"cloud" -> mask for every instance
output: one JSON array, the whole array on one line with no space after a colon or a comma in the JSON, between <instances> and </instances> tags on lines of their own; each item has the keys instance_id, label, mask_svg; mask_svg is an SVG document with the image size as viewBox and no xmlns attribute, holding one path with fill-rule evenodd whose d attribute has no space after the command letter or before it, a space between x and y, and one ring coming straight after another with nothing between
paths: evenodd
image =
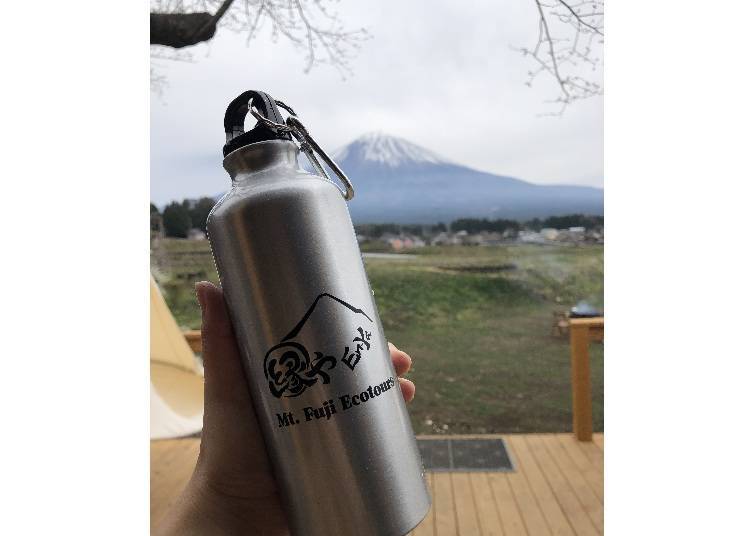
<instances>
[{"instance_id":1,"label":"cloud","mask_svg":"<svg viewBox=\"0 0 750 536\"><path fill-rule=\"evenodd\" d=\"M333 68L322 65L305 74L303 54L281 39L274 43L266 27L248 46L245 35L221 29L213 41L192 48L193 62L159 62L160 73L169 81L162 95L152 94L151 115L151 197L158 204L185 197L216 194L228 188L229 180L221 165L224 136L222 124L225 107L232 98L246 89L261 89L292 105L324 148L332 151L367 131L378 130L406 138L441 155L471 167L535 182L602 185L603 153L602 98L595 98L572 105L562 118L538 117L553 109L544 102L557 96L554 84L541 79L531 89L524 84L531 61L510 48L536 42L537 20L532 1L455 2L404 1L355 2L351 0L334 5L349 28L366 27L373 36L351 63L354 74L344 81Z\"/></svg>"}]
</instances>

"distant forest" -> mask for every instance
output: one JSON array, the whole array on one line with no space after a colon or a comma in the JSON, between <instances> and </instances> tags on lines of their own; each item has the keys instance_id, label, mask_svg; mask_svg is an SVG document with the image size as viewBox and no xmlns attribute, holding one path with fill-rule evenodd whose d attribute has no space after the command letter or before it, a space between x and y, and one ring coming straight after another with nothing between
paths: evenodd
<instances>
[{"instance_id":1,"label":"distant forest","mask_svg":"<svg viewBox=\"0 0 750 536\"><path fill-rule=\"evenodd\" d=\"M200 229L205 233L208 214L215 204L215 200L209 197L203 197L198 199L186 199L181 202L174 201L169 204L161 211L151 202L150 207L150 226L152 231L158 231L163 230L166 237L186 238L190 229Z\"/></svg>"},{"instance_id":2,"label":"distant forest","mask_svg":"<svg viewBox=\"0 0 750 536\"><path fill-rule=\"evenodd\" d=\"M463 218L447 223L439 223L431 225L386 223L382 224L355 224L355 231L360 235L377 238L389 233L398 235L405 234L423 237L449 231L454 232L463 231L474 234L484 231L502 233L508 230L517 232L523 229L537 231L544 228L566 229L572 227L583 227L587 229L603 229L605 217L579 214L570 215L554 216L542 219L538 218L526 221L521 221L506 219L487 219ZM197 199L186 199L181 202L173 201L161 211L152 202L150 206L151 231L163 231L166 237L186 238L190 229L199 229L205 232L208 215L216 201L208 196Z\"/></svg>"}]
</instances>

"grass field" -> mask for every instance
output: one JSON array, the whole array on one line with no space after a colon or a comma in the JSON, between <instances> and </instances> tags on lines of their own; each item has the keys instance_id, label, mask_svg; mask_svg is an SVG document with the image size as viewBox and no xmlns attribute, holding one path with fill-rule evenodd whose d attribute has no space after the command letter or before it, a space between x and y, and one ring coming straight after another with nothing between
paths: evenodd
<instances>
[{"instance_id":1,"label":"grass field","mask_svg":"<svg viewBox=\"0 0 750 536\"><path fill-rule=\"evenodd\" d=\"M415 255L396 259L370 258L365 263L388 339L411 355L415 364L408 376L417 384L417 397L409 407L416 433L558 432L571 430L571 400L568 338L552 336L553 312L567 309L581 298L601 307L603 299L603 248L599 246L565 247L561 246L513 245L497 247L430 247L414 251ZM217 280L206 242L164 241L162 247L154 251L152 265L178 322L185 327L199 328L200 317L192 286L199 279ZM597 343L591 346L594 430L603 430L603 346Z\"/></svg>"}]
</instances>

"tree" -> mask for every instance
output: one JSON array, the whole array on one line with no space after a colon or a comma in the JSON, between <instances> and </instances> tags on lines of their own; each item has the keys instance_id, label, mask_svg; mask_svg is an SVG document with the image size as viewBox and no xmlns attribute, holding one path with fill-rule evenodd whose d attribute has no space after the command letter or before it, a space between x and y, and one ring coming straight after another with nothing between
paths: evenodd
<instances>
[{"instance_id":1,"label":"tree","mask_svg":"<svg viewBox=\"0 0 750 536\"><path fill-rule=\"evenodd\" d=\"M192 228L196 228L200 229L205 233L207 229L206 228L207 218L215 203L214 199L207 197L202 197L196 201L192 202L189 211Z\"/></svg>"},{"instance_id":2,"label":"tree","mask_svg":"<svg viewBox=\"0 0 750 536\"><path fill-rule=\"evenodd\" d=\"M355 225L355 230L357 234L373 238L377 238L382 236L387 233L396 234L400 234L401 230L399 224L389 223L383 224L359 224Z\"/></svg>"},{"instance_id":3,"label":"tree","mask_svg":"<svg viewBox=\"0 0 750 536\"><path fill-rule=\"evenodd\" d=\"M560 229L575 227L583 227L587 229L601 229L604 224L604 217L602 216L578 214L568 214L570 215L554 216L546 218L543 223L544 227Z\"/></svg>"},{"instance_id":4,"label":"tree","mask_svg":"<svg viewBox=\"0 0 750 536\"><path fill-rule=\"evenodd\" d=\"M559 111L548 115L561 115L570 104L576 101L603 94L603 89L599 82L593 80L593 74L603 62L599 54L604 37L603 12L604 0L578 0L570 3L565 0L533 0L539 15L538 25L539 29L537 41L533 48L522 47L517 49L523 54L532 58L537 67L529 71L527 85L531 86L535 79L541 75L549 76L555 81L559 89L558 97L552 101L560 106ZM582 75L580 67L588 67L588 75Z\"/></svg>"},{"instance_id":5,"label":"tree","mask_svg":"<svg viewBox=\"0 0 750 536\"><path fill-rule=\"evenodd\" d=\"M401 233L408 234L420 237L424 236L423 235L423 226L418 224L413 224L409 225L401 225Z\"/></svg>"},{"instance_id":6,"label":"tree","mask_svg":"<svg viewBox=\"0 0 750 536\"><path fill-rule=\"evenodd\" d=\"M151 45L166 48L156 49L152 46L152 57L156 59L186 59L185 55L169 53L168 49L180 49L211 40L220 26L246 34L248 43L253 39L264 23L270 23L274 39L281 36L305 53L306 62L305 73L315 65L326 63L332 65L344 77L351 73L349 62L361 44L369 35L364 28L353 30L346 29L336 15L323 4L332 0L152 0L150 17ZM157 88L163 80L152 68L151 77L153 87Z\"/></svg>"},{"instance_id":7,"label":"tree","mask_svg":"<svg viewBox=\"0 0 750 536\"><path fill-rule=\"evenodd\" d=\"M485 218L481 219L473 218L463 218L453 221L451 224L452 231L455 232L463 230L471 234L478 233L484 231L501 233L509 229L516 231L520 228L520 224L516 220L502 219L489 220Z\"/></svg>"},{"instance_id":8,"label":"tree","mask_svg":"<svg viewBox=\"0 0 750 536\"><path fill-rule=\"evenodd\" d=\"M186 238L188 232L191 228L192 224L189 212L184 203L173 202L165 207L162 217L166 235L170 237Z\"/></svg>"},{"instance_id":9,"label":"tree","mask_svg":"<svg viewBox=\"0 0 750 536\"><path fill-rule=\"evenodd\" d=\"M544 227L544 222L540 218L536 217L531 220L525 222L524 227L527 229L535 231L539 231Z\"/></svg>"},{"instance_id":10,"label":"tree","mask_svg":"<svg viewBox=\"0 0 750 536\"><path fill-rule=\"evenodd\" d=\"M161 218L162 218L158 208L152 203L150 203L150 230L156 232L161 230L162 222Z\"/></svg>"},{"instance_id":11,"label":"tree","mask_svg":"<svg viewBox=\"0 0 750 536\"><path fill-rule=\"evenodd\" d=\"M265 22L271 24L273 38L285 38L305 54L307 73L315 64L331 64L344 78L351 73L349 62L369 33L363 28L352 30L346 29L337 16L324 5L335 0L151 0L150 22L152 53L153 59L188 59L189 55L174 52L207 41L214 37L219 27L246 34L248 44ZM599 54L604 37L603 14L604 0L530 0L538 13L538 37L534 47L513 47L534 61L535 67L528 72L527 86L531 86L539 76L552 77L559 89L559 95L550 102L560 105L559 111L547 115L561 115L568 106L576 101L603 94L603 88L592 74L603 64ZM152 66L151 74L152 86L157 90L164 80ZM580 67L590 67L589 73L582 74Z\"/></svg>"}]
</instances>

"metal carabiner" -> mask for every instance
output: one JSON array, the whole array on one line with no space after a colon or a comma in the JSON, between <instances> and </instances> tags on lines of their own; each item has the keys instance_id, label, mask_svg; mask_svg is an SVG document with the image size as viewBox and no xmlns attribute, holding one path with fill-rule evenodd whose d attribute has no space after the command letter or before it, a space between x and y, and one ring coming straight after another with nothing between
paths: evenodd
<instances>
[{"instance_id":1,"label":"metal carabiner","mask_svg":"<svg viewBox=\"0 0 750 536\"><path fill-rule=\"evenodd\" d=\"M300 150L303 151L320 176L335 184L319 161L315 153L320 156L326 165L333 171L343 184L345 188L341 193L346 201L353 199L355 193L352 183L343 171L312 137L309 132L297 116L292 108L281 101L275 100L276 105L284 109L290 114L286 120L286 124L277 123L268 119L253 109L250 110L251 114L260 122L270 128L285 132L290 132L300 144Z\"/></svg>"},{"instance_id":2,"label":"metal carabiner","mask_svg":"<svg viewBox=\"0 0 750 536\"><path fill-rule=\"evenodd\" d=\"M286 121L287 125L292 128L292 133L302 145L306 144L311 148L305 153L310 157L313 164L323 175L326 179L331 180L324 168L317 160L315 153L317 153L328 167L333 171L345 186L345 192L341 192L345 200L350 201L354 196L354 189L352 183L344 172L310 135L306 128L295 115L290 115Z\"/></svg>"}]
</instances>

